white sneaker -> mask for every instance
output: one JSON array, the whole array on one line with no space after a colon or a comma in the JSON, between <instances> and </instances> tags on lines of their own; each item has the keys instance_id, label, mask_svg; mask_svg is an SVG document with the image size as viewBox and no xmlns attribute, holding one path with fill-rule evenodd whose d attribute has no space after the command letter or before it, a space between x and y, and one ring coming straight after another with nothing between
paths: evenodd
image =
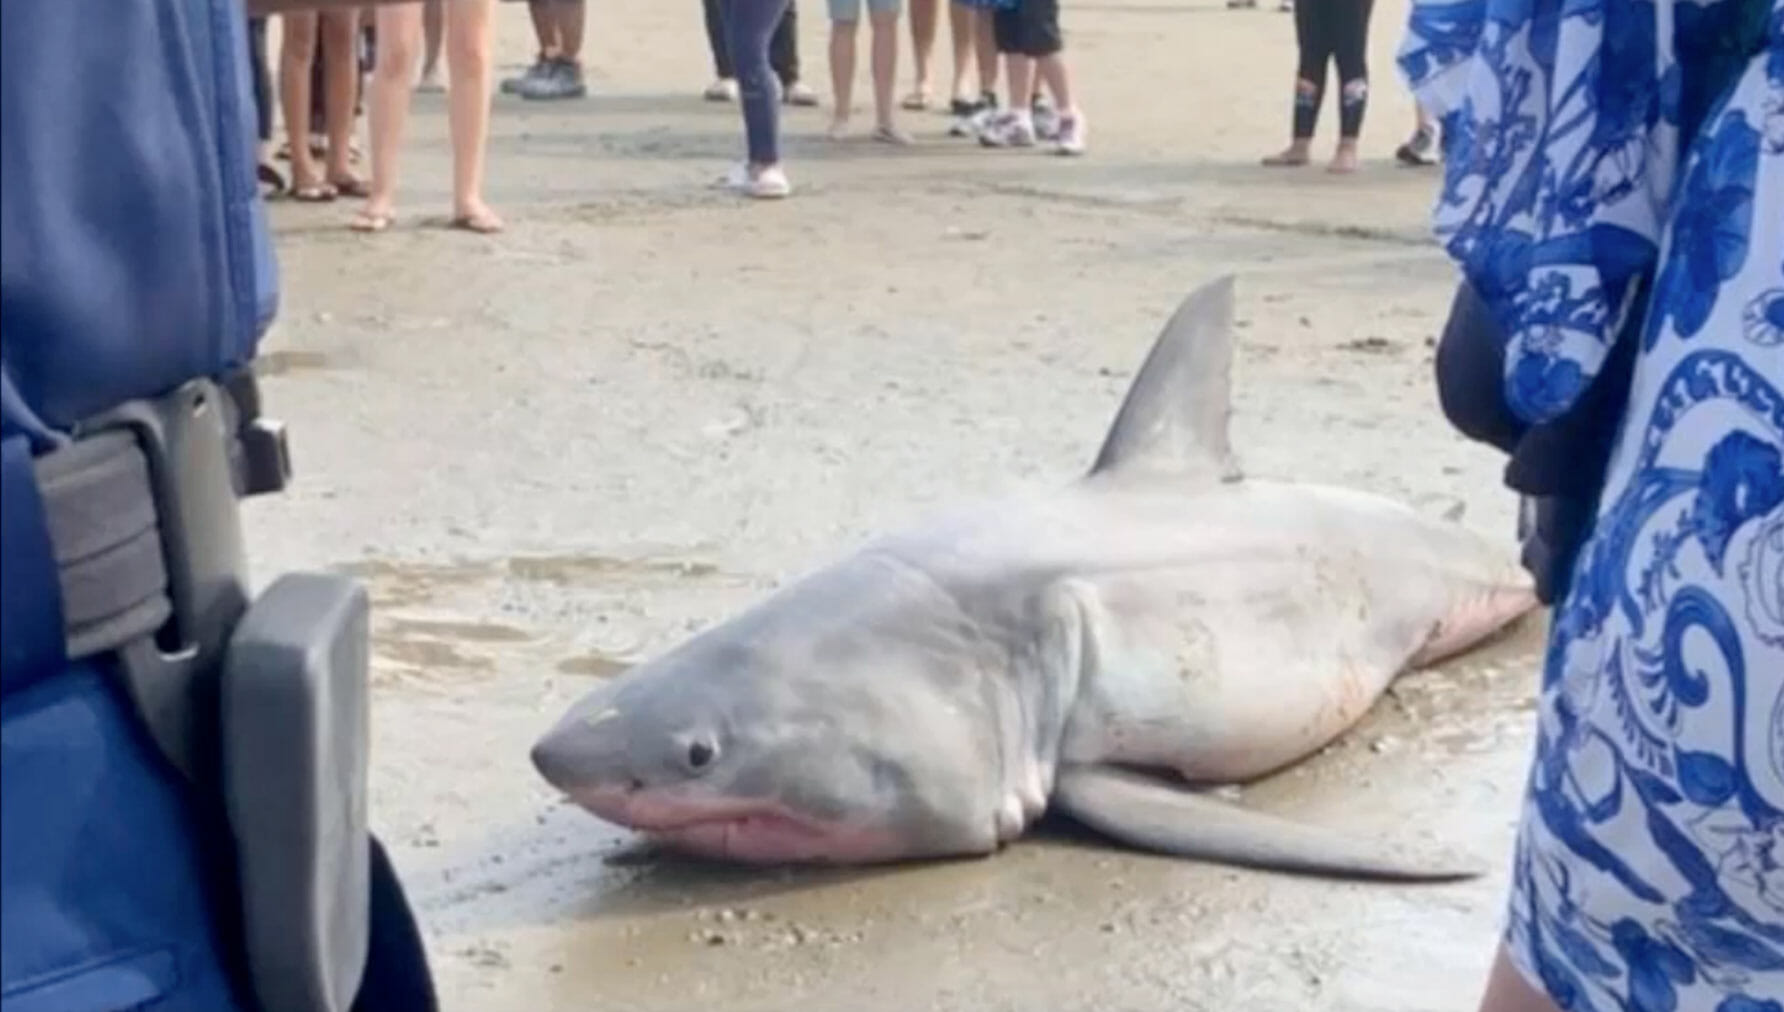
<instances>
[{"instance_id":1,"label":"white sneaker","mask_svg":"<svg viewBox=\"0 0 1784 1012\"><path fill-rule=\"evenodd\" d=\"M758 199L775 199L788 196L791 192L791 185L783 170L777 164L752 175L746 163L736 163L715 185Z\"/></svg>"},{"instance_id":2,"label":"white sneaker","mask_svg":"<svg viewBox=\"0 0 1784 1012\"><path fill-rule=\"evenodd\" d=\"M1012 111L1005 111L993 117L978 134L980 144L987 147L1033 147L1036 139L1033 125L1028 116Z\"/></svg>"},{"instance_id":3,"label":"white sneaker","mask_svg":"<svg viewBox=\"0 0 1784 1012\"><path fill-rule=\"evenodd\" d=\"M1056 152L1062 155L1082 155L1087 148L1088 132L1087 120L1081 110L1075 109L1069 113L1060 116L1055 138Z\"/></svg>"},{"instance_id":4,"label":"white sneaker","mask_svg":"<svg viewBox=\"0 0 1784 1012\"><path fill-rule=\"evenodd\" d=\"M791 192L791 185L783 170L777 165L762 170L752 178L747 179L744 190L749 196L759 199L775 199L787 197Z\"/></svg>"}]
</instances>

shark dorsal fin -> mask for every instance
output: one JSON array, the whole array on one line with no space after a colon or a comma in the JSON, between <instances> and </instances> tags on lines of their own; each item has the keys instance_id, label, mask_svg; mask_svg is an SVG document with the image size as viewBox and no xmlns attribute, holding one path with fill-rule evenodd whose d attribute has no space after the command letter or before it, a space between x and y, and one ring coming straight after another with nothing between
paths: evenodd
<instances>
[{"instance_id":1,"label":"shark dorsal fin","mask_svg":"<svg viewBox=\"0 0 1784 1012\"><path fill-rule=\"evenodd\" d=\"M1242 472L1231 451L1228 434L1234 313L1233 277L1228 274L1198 288L1186 298L1163 329L1134 380L1089 474L1093 475L1145 473L1192 477L1212 483L1238 481Z\"/></svg>"}]
</instances>

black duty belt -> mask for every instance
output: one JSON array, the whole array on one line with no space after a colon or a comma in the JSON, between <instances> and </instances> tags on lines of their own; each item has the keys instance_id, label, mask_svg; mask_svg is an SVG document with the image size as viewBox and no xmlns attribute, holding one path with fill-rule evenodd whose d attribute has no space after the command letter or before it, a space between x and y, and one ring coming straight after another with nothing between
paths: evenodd
<instances>
[{"instance_id":1,"label":"black duty belt","mask_svg":"<svg viewBox=\"0 0 1784 1012\"><path fill-rule=\"evenodd\" d=\"M246 367L219 380L192 380L160 398L128 403L76 426L68 441L35 458L33 464L57 570L68 657L77 660L118 652L126 684L159 746L182 772L194 777L205 759L191 723L203 708L189 705L249 601L239 509L240 498L282 490L290 478L290 458L282 424L262 418L255 376Z\"/></svg>"}]
</instances>

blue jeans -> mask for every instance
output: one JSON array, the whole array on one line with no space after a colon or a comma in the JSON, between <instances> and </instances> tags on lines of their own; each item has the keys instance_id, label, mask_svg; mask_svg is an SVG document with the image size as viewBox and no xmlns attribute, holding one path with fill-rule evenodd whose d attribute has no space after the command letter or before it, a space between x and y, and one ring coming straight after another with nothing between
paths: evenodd
<instances>
[{"instance_id":1,"label":"blue jeans","mask_svg":"<svg viewBox=\"0 0 1784 1012\"><path fill-rule=\"evenodd\" d=\"M770 42L790 0L728 0L724 9L727 49L736 73L745 125L749 161L756 165L771 165L779 162L778 139L779 89L770 65Z\"/></svg>"}]
</instances>

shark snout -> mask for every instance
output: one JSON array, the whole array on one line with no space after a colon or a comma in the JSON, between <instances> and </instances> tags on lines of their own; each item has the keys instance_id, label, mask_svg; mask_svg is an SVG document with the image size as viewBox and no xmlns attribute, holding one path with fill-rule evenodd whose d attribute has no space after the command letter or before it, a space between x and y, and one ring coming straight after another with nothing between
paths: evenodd
<instances>
[{"instance_id":1,"label":"shark snout","mask_svg":"<svg viewBox=\"0 0 1784 1012\"><path fill-rule=\"evenodd\" d=\"M625 789L632 786L624 738L609 710L597 707L584 712L573 712L539 739L531 749L530 760L543 779L564 793L573 795L594 787Z\"/></svg>"},{"instance_id":2,"label":"shark snout","mask_svg":"<svg viewBox=\"0 0 1784 1012\"><path fill-rule=\"evenodd\" d=\"M573 751L568 748L560 735L553 733L545 736L535 743L530 752L530 758L533 766L543 779L554 787L567 793L572 790L578 780L578 765Z\"/></svg>"},{"instance_id":3,"label":"shark snout","mask_svg":"<svg viewBox=\"0 0 1784 1012\"><path fill-rule=\"evenodd\" d=\"M725 752L724 743L712 723L684 713L669 721L640 716L629 710L623 717L616 700L604 692L576 708L534 744L529 755L533 766L548 783L574 798L594 793L623 795L707 778Z\"/></svg>"}]
</instances>

